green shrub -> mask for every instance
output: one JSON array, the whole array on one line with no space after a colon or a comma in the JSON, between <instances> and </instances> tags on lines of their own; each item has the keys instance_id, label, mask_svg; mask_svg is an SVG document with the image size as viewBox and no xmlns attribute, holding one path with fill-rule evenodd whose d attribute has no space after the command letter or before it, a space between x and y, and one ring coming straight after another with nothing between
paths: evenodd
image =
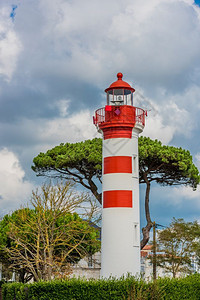
<instances>
[{"instance_id":1,"label":"green shrub","mask_svg":"<svg viewBox=\"0 0 200 300\"><path fill-rule=\"evenodd\" d=\"M0 287L7 282L3 279L4 280L0 280Z\"/></svg>"},{"instance_id":2,"label":"green shrub","mask_svg":"<svg viewBox=\"0 0 200 300\"><path fill-rule=\"evenodd\" d=\"M163 299L182 300L199 300L200 298L200 274L193 274L195 275L191 275L184 278L169 279L169 278L162 279L158 279L157 284L160 288L163 287L165 291L166 295Z\"/></svg>"},{"instance_id":3,"label":"green shrub","mask_svg":"<svg viewBox=\"0 0 200 300\"><path fill-rule=\"evenodd\" d=\"M31 284L14 283L10 284L3 284L3 300L10 300L14 299L19 300L110 300L163 300L167 299L174 300L200 300L200 273L183 278L177 279L168 279L170 278L159 279L155 282L151 282L147 283L142 280L137 280L132 277L118 279L96 280L72 279L59 281L57 280L46 282L39 282Z\"/></svg>"}]
</instances>

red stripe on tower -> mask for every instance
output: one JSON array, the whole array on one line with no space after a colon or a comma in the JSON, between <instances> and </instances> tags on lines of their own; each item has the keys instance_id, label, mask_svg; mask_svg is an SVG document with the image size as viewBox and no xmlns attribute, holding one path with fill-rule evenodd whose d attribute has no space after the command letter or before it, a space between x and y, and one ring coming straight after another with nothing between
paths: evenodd
<instances>
[{"instance_id":1,"label":"red stripe on tower","mask_svg":"<svg viewBox=\"0 0 200 300\"><path fill-rule=\"evenodd\" d=\"M114 138L131 138L132 136L132 127L127 127L123 126L117 128L116 126L112 128L110 124L110 128L105 128L104 129L102 125L101 128L103 128L103 133L104 140Z\"/></svg>"},{"instance_id":2,"label":"red stripe on tower","mask_svg":"<svg viewBox=\"0 0 200 300\"><path fill-rule=\"evenodd\" d=\"M105 157L104 160L104 174L113 173L132 173L132 157L126 156L115 156L111 157Z\"/></svg>"},{"instance_id":3,"label":"red stripe on tower","mask_svg":"<svg viewBox=\"0 0 200 300\"><path fill-rule=\"evenodd\" d=\"M133 206L132 191L126 190L116 190L112 191L104 191L103 194L103 208L121 207L125 207L132 208Z\"/></svg>"}]
</instances>

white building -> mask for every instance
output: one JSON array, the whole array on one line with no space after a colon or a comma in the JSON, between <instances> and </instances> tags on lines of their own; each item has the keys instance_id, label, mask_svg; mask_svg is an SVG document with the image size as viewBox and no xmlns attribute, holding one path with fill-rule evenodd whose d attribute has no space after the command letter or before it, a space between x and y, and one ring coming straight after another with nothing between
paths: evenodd
<instances>
[{"instance_id":1,"label":"white building","mask_svg":"<svg viewBox=\"0 0 200 300\"><path fill-rule=\"evenodd\" d=\"M84 277L87 279L91 278L98 279L100 278L101 262L101 254L102 253L98 252L92 256L87 258L81 259L77 265L73 266L73 270L71 276L80 277ZM153 254L152 251L152 245L146 245L141 251L141 274L142 278L148 281L152 280L153 278L153 266L150 258L151 258ZM163 268L159 267L157 267L157 278L160 277L172 277L172 274L168 272ZM192 258L192 267L191 271L192 273L196 273L196 272L200 273L200 270L197 259L194 255ZM180 273L179 273L177 277L185 275Z\"/></svg>"}]
</instances>

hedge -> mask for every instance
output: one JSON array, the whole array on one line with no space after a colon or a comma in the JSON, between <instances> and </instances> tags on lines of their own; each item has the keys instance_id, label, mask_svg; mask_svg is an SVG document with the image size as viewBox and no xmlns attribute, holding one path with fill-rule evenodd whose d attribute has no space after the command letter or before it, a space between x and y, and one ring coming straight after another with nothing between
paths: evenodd
<instances>
[{"instance_id":1,"label":"hedge","mask_svg":"<svg viewBox=\"0 0 200 300\"><path fill-rule=\"evenodd\" d=\"M124 279L95 280L73 279L62 281L57 280L46 282L39 282L31 284L13 283L3 285L2 290L3 300L57 300L111 300L162 300L166 299L175 300L195 300L200 299L200 274L195 274L184 278L176 279L171 279L167 278L163 279L159 279L155 282L151 282L147 283L142 280L137 280L132 277Z\"/></svg>"}]
</instances>

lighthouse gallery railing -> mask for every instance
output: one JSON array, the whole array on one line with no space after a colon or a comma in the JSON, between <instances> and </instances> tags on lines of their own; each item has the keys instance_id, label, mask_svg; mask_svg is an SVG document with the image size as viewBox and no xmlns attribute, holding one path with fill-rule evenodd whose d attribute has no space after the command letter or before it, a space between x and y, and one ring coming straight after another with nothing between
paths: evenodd
<instances>
[{"instance_id":1,"label":"lighthouse gallery railing","mask_svg":"<svg viewBox=\"0 0 200 300\"><path fill-rule=\"evenodd\" d=\"M147 114L148 113L144 110L140 108L136 107L134 107L135 109L135 120L132 120L137 124L139 124L145 126L145 117ZM101 123L105 122L105 107L98 109L95 113L95 117L93 117L93 120L95 125L99 125Z\"/></svg>"}]
</instances>

